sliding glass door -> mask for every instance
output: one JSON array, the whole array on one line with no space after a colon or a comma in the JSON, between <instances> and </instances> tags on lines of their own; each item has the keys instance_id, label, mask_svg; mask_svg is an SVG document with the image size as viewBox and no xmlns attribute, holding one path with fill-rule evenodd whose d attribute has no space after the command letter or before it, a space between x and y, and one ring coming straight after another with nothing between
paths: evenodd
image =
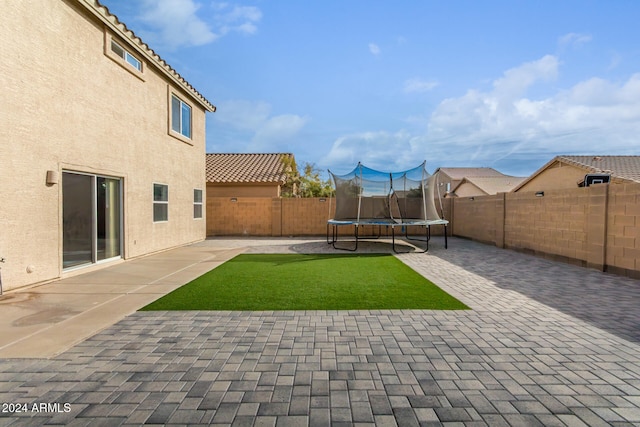
<instances>
[{"instance_id":1,"label":"sliding glass door","mask_svg":"<svg viewBox=\"0 0 640 427\"><path fill-rule=\"evenodd\" d=\"M67 269L121 256L121 180L116 178L70 172L63 172L62 186L63 198L63 268Z\"/></svg>"}]
</instances>

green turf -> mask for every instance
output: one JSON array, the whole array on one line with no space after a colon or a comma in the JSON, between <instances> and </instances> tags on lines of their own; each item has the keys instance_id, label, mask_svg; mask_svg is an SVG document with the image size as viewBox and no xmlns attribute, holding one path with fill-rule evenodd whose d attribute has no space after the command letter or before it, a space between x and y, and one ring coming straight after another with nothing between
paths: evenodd
<instances>
[{"instance_id":1,"label":"green turf","mask_svg":"<svg viewBox=\"0 0 640 427\"><path fill-rule=\"evenodd\" d=\"M263 311L288 310L424 309L450 310L469 308L442 290L393 256L389 255L317 255L275 254L255 255L243 254L234 258L143 308L142 310L184 310Z\"/></svg>"}]
</instances>

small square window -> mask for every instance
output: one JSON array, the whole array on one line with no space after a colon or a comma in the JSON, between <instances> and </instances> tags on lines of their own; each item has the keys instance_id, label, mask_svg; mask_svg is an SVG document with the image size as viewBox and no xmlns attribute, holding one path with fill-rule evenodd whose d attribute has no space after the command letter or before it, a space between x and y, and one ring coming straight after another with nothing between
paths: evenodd
<instances>
[{"instance_id":1,"label":"small square window","mask_svg":"<svg viewBox=\"0 0 640 427\"><path fill-rule=\"evenodd\" d=\"M161 222L168 221L168 185L153 183L153 222Z\"/></svg>"},{"instance_id":2,"label":"small square window","mask_svg":"<svg viewBox=\"0 0 640 427\"><path fill-rule=\"evenodd\" d=\"M194 189L194 219L199 219L203 218L203 191L199 189Z\"/></svg>"},{"instance_id":3,"label":"small square window","mask_svg":"<svg viewBox=\"0 0 640 427\"><path fill-rule=\"evenodd\" d=\"M111 40L111 49L113 53L120 57L130 65L139 71L142 71L142 63L130 53L116 42L113 40Z\"/></svg>"},{"instance_id":4,"label":"small square window","mask_svg":"<svg viewBox=\"0 0 640 427\"><path fill-rule=\"evenodd\" d=\"M191 139L191 107L179 98L173 94L171 96L171 129L176 132L187 138Z\"/></svg>"}]
</instances>

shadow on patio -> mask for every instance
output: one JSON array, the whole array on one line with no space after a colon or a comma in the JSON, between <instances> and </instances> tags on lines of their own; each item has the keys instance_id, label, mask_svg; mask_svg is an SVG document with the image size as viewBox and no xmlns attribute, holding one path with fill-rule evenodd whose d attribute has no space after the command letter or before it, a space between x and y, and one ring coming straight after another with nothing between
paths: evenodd
<instances>
[{"instance_id":1,"label":"shadow on patio","mask_svg":"<svg viewBox=\"0 0 640 427\"><path fill-rule=\"evenodd\" d=\"M453 239L448 250L435 246L429 253L468 271L490 280L498 287L517 292L566 314L590 323L622 338L640 343L640 281L595 270L548 260L534 256L462 239Z\"/></svg>"}]
</instances>

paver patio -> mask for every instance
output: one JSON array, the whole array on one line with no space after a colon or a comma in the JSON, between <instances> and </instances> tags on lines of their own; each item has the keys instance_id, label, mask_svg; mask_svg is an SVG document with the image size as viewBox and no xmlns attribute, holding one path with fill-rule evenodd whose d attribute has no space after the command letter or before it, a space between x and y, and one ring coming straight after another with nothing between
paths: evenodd
<instances>
[{"instance_id":1,"label":"paver patio","mask_svg":"<svg viewBox=\"0 0 640 427\"><path fill-rule=\"evenodd\" d=\"M29 411L23 414L0 413L0 425L68 424L73 425L165 424L261 426L348 425L415 426L419 425L518 426L640 425L640 281L619 277L454 238L446 251L436 239L427 254L401 254L402 260L474 310L463 311L233 312L137 312L52 359L0 359L0 403L27 404ZM247 252L324 252L333 250L321 240L231 240L209 240L199 244L231 249L251 245ZM59 403L59 411L36 412L31 412L34 403ZM364 251L391 247L378 243L361 245Z\"/></svg>"}]
</instances>

